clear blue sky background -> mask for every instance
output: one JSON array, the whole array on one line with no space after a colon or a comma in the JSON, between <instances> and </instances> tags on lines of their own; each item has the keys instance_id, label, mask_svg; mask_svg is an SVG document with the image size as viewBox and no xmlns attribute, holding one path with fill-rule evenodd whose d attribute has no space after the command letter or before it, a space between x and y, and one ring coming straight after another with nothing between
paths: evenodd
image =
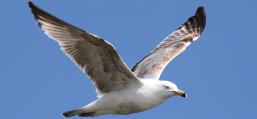
<instances>
[{"instance_id":1,"label":"clear blue sky background","mask_svg":"<svg viewBox=\"0 0 257 119\"><path fill-rule=\"evenodd\" d=\"M165 70L161 78L175 82L179 87L187 92L188 98L175 97L168 100L163 104L153 109L140 113L124 116L115 116L111 115L98 117L95 119L152 119L161 118L184 119L188 118L193 119L250 119L257 118L257 19L257 2L253 0L168 0L87 0L56 0L52 1L40 0L33 0L37 5L51 13L73 24L104 38L113 44L127 64L131 67L157 45L161 40L178 27L189 17L195 13L196 8L200 5L205 6L207 17L207 25L203 34L199 40L191 45L186 51L174 60ZM47 37L43 33L37 26L28 8L26 0L7 0L1 2L0 6L0 31L1 35L0 60L0 119L62 119L61 113L65 111L86 105L95 99L95 90L92 84L84 75L59 49L57 43Z\"/></svg>"}]
</instances>

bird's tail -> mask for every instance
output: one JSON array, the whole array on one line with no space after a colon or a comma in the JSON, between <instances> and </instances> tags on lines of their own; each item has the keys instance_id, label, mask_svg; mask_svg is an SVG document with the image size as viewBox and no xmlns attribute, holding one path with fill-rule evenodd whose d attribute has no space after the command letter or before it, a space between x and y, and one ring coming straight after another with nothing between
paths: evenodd
<instances>
[{"instance_id":1,"label":"bird's tail","mask_svg":"<svg viewBox=\"0 0 257 119\"><path fill-rule=\"evenodd\" d=\"M68 111L63 113L62 115L65 117L71 117L76 115L80 115L81 114L81 110L80 109L76 109L74 110Z\"/></svg>"},{"instance_id":2,"label":"bird's tail","mask_svg":"<svg viewBox=\"0 0 257 119\"><path fill-rule=\"evenodd\" d=\"M77 109L69 111L63 113L62 115L67 118L68 117L76 116L77 115L81 117L92 117L97 116L95 112L96 111L90 111L84 108L79 108L81 109Z\"/></svg>"}]
</instances>

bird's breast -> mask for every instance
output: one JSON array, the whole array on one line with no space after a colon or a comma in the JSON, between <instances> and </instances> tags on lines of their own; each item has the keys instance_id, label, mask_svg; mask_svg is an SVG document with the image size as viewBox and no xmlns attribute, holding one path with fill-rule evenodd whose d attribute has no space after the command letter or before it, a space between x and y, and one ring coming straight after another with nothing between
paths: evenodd
<instances>
[{"instance_id":1,"label":"bird's breast","mask_svg":"<svg viewBox=\"0 0 257 119\"><path fill-rule=\"evenodd\" d=\"M117 114L129 114L144 111L152 108L162 103L164 100L156 95L153 91L149 91L142 89L135 89L137 90L133 90L124 92L120 92L120 93L122 97L121 102L120 100L117 109Z\"/></svg>"}]
</instances>

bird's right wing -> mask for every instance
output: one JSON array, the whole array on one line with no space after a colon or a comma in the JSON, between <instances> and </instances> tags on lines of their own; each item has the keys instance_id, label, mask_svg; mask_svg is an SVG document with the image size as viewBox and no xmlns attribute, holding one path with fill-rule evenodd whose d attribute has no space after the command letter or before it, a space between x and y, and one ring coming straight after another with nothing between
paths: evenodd
<instances>
[{"instance_id":1,"label":"bird's right wing","mask_svg":"<svg viewBox=\"0 0 257 119\"><path fill-rule=\"evenodd\" d=\"M31 2L29 2L29 6L34 16L38 23L38 24L47 35L56 41L57 41L63 51L81 68L84 73L87 73L90 78L94 83L96 87L98 92L101 94L107 93L116 90L120 90L126 87L127 84L136 83L140 82L138 80L122 60L117 53L112 45L106 41L92 34L78 28L61 20L42 10L36 6Z\"/></svg>"},{"instance_id":2,"label":"bird's right wing","mask_svg":"<svg viewBox=\"0 0 257 119\"><path fill-rule=\"evenodd\" d=\"M206 18L204 8L200 6L197 10L195 15L191 17L179 28L168 36L159 44L155 50L154 50L148 55L140 61L131 69L135 75L139 78L159 79L160 76L162 72L168 63L187 48L191 43L199 38L205 27L206 22Z\"/></svg>"}]
</instances>

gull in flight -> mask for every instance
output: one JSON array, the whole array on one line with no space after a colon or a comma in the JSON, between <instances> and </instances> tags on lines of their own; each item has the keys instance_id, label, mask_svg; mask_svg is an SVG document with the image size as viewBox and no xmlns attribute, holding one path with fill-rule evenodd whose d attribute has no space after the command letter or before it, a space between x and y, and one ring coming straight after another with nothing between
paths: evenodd
<instances>
[{"instance_id":1,"label":"gull in flight","mask_svg":"<svg viewBox=\"0 0 257 119\"><path fill-rule=\"evenodd\" d=\"M166 65L189 46L193 41L197 40L204 29L206 22L205 12L203 7L198 7L194 16L190 17L183 25L164 39L157 47L141 60L130 70L118 54L115 49L111 44L99 37L66 22L46 12L38 7L29 0L28 4L39 26L44 32L48 36L56 41L59 45L64 53L86 74L87 74L95 86L97 94L97 99L89 104L80 108L62 113L64 117L69 117L77 115L82 117L99 116L99 115L112 114L125 115L144 111L152 108L162 103L169 98L176 95L186 97L186 94L173 83L169 81L159 80L160 76Z\"/></svg>"}]
</instances>

